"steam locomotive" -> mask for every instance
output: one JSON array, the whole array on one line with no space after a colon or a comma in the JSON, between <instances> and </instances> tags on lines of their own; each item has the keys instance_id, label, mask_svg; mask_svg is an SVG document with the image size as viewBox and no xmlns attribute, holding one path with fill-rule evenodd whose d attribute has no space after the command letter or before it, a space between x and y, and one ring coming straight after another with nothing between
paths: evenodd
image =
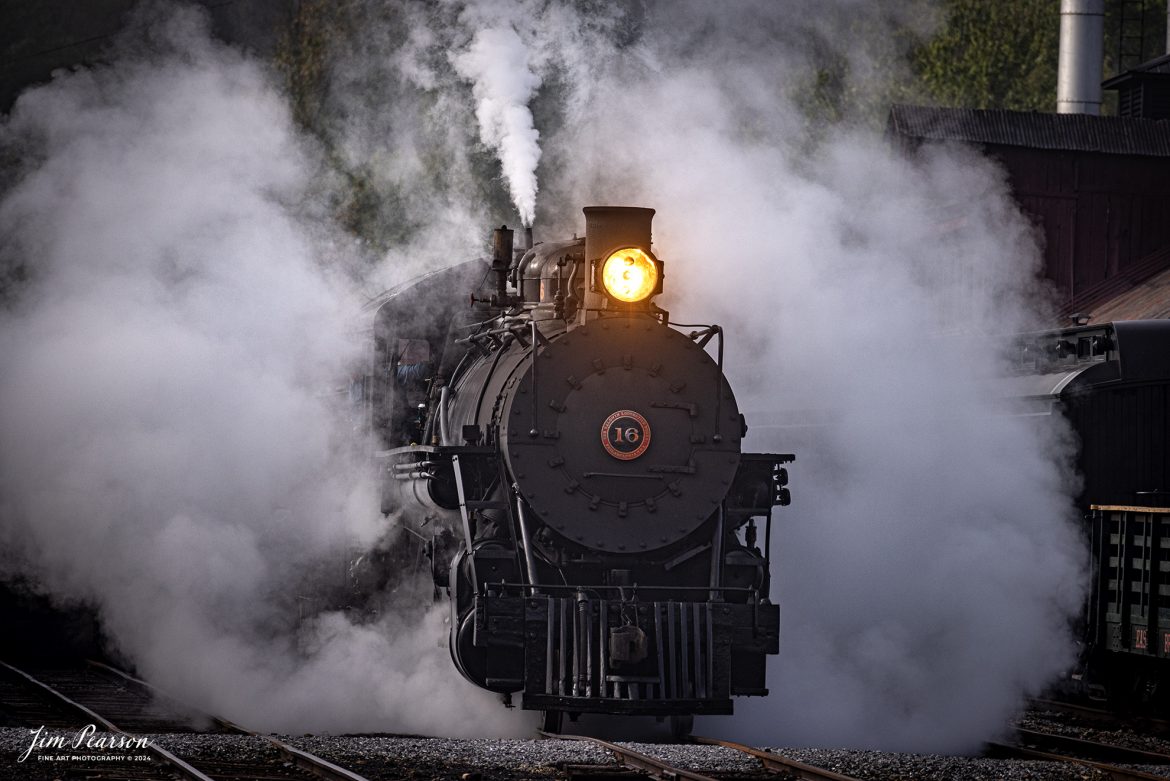
<instances>
[{"instance_id":1,"label":"steam locomotive","mask_svg":"<svg viewBox=\"0 0 1170 781\"><path fill-rule=\"evenodd\" d=\"M529 228L524 248L513 249L513 230L494 230L492 259L455 266L389 292L373 303L374 356L369 395L384 513L424 543L436 594L451 604L450 655L458 672L477 686L501 694L507 705L519 691L523 709L544 711L545 729L558 730L564 714L602 713L668 716L675 732L686 732L694 714L730 714L733 695L765 695L765 656L778 652L779 607L769 601L769 552L773 507L790 503L787 469L794 455L741 452L747 426L723 371L723 331L718 325L678 325L653 300L663 290L664 264L651 250L652 208L586 207L584 237L533 245Z\"/></svg>"},{"instance_id":2,"label":"steam locomotive","mask_svg":"<svg viewBox=\"0 0 1170 781\"><path fill-rule=\"evenodd\" d=\"M1170 704L1170 458L1170 319L1107 322L1019 336L1013 345L1014 373L1007 381L1020 413L1032 416L1063 415L1079 441L1077 470L1083 481L1078 504L1083 516L1083 532L1091 552L1091 569L1084 615L1081 661L1065 688L1072 694L1105 700L1122 709L1151 710L1162 715Z\"/></svg>"}]
</instances>

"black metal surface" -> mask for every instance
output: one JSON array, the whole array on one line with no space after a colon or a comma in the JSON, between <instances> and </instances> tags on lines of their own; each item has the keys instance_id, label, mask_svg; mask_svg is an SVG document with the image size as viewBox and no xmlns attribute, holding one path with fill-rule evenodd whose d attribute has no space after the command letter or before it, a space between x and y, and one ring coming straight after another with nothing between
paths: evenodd
<instances>
[{"instance_id":1,"label":"black metal surface","mask_svg":"<svg viewBox=\"0 0 1170 781\"><path fill-rule=\"evenodd\" d=\"M519 376L502 406L501 446L522 495L536 515L562 536L588 548L622 552L652 551L677 541L706 523L726 495L739 463L740 422L736 403L714 360L690 339L648 317L600 318L556 339ZM624 409L637 414L647 422L629 428L650 441L644 452L627 461L604 446L605 422ZM534 393L533 373L540 376Z\"/></svg>"},{"instance_id":2,"label":"black metal surface","mask_svg":"<svg viewBox=\"0 0 1170 781\"><path fill-rule=\"evenodd\" d=\"M1104 506L1094 508L1091 517L1099 557L1097 590L1093 597L1091 615L1098 624L1097 640L1109 651L1162 659L1170 658L1170 575L1165 547L1170 541L1170 509Z\"/></svg>"},{"instance_id":3,"label":"black metal surface","mask_svg":"<svg viewBox=\"0 0 1170 781\"><path fill-rule=\"evenodd\" d=\"M1082 504L1127 504L1170 505L1170 496L1159 493L1170 486L1170 320L1119 322L1026 335L1019 339L1016 362L1020 375L1005 382L1007 393L1041 395L1058 403L1080 440L1079 471L1083 476Z\"/></svg>"},{"instance_id":4,"label":"black metal surface","mask_svg":"<svg viewBox=\"0 0 1170 781\"><path fill-rule=\"evenodd\" d=\"M1114 322L1112 326L1118 345L1122 379L1127 382L1170 381L1170 320Z\"/></svg>"},{"instance_id":5,"label":"black metal surface","mask_svg":"<svg viewBox=\"0 0 1170 781\"><path fill-rule=\"evenodd\" d=\"M493 680L515 679L522 684L524 709L637 714L732 713L732 694L764 690L763 657L778 650L778 609L775 605L698 602L632 602L590 597L582 591L567 596L481 597L476 599L475 634L478 644L486 649L486 676ZM758 667L744 662L754 656L762 663Z\"/></svg>"}]
</instances>

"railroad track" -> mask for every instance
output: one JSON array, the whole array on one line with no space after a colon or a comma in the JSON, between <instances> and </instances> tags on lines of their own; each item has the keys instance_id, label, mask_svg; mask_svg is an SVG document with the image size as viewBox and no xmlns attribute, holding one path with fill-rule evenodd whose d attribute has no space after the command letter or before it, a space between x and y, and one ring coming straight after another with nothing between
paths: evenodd
<instances>
[{"instance_id":1,"label":"railroad track","mask_svg":"<svg viewBox=\"0 0 1170 781\"><path fill-rule=\"evenodd\" d=\"M1129 747L1108 743L1029 729L1016 729L1016 743L1023 746L1105 762L1116 763L1156 765L1170 765L1170 755L1164 753Z\"/></svg>"},{"instance_id":2,"label":"railroad track","mask_svg":"<svg viewBox=\"0 0 1170 781\"><path fill-rule=\"evenodd\" d=\"M782 774L806 781L856 781L853 777L847 776L800 762L771 751L755 748L735 742L699 736L693 736L691 740L699 744L720 746L737 750L747 754L759 760L765 769L771 772Z\"/></svg>"},{"instance_id":3,"label":"railroad track","mask_svg":"<svg viewBox=\"0 0 1170 781\"><path fill-rule=\"evenodd\" d=\"M1058 757L1095 767L1118 779L1165 777L1117 767L1117 764L1170 766L1170 755L1165 747L1170 723L1145 717L1134 718L1083 705L1045 700L1032 700L1022 728L1016 728L1014 744L1008 748L998 745L994 748L1000 752L1011 751L1014 756ZM1075 736L1066 734L1070 729L1081 733ZM1149 736L1161 736L1151 740Z\"/></svg>"},{"instance_id":4,"label":"railroad track","mask_svg":"<svg viewBox=\"0 0 1170 781\"><path fill-rule=\"evenodd\" d=\"M1099 771L1113 781L1166 781L1167 775L1158 775L1086 758L1084 740L1057 750L1053 745L1045 743L1046 751L1032 745L1008 744L989 744L985 756L998 759L1019 759L1079 765ZM795 778L804 781L857 781L852 777L797 761L781 754L733 742L696 736L691 739L694 743L734 749L757 759L765 771L784 778ZM626 745L617 744L590 737L541 733L544 737L589 741L611 753L622 766L655 779L697 781L709 781L713 777L675 766L659 758L642 753ZM1126 753L1120 752L1113 755L1113 761L1137 764L1156 764L1170 761L1170 757L1144 752ZM590 768L585 776L598 776L603 768ZM1016 736L1020 741L1036 739L1024 734ZM727 773L719 772L720 778L727 778ZM1077 752L1068 751L1075 747Z\"/></svg>"},{"instance_id":5,"label":"railroad track","mask_svg":"<svg viewBox=\"0 0 1170 781\"><path fill-rule=\"evenodd\" d=\"M292 781L303 779L338 781L368 781L364 777L269 736L264 736L223 720L207 717L193 722L176 702L147 683L98 662L83 669L63 671L42 671L34 674L0 661L0 694L11 719L22 721L26 726L73 730L76 735L92 724L96 731L86 740L105 741L94 748L44 746L45 752L90 758L68 762L70 778L80 773L86 778L112 778L151 781L180 777L189 781L222 781L239 779ZM253 761L223 761L172 752L150 740L143 746L140 735L163 733L197 733L241 734L262 741L264 749ZM108 760L107 747L128 758L117 761Z\"/></svg>"},{"instance_id":6,"label":"railroad track","mask_svg":"<svg viewBox=\"0 0 1170 781\"><path fill-rule=\"evenodd\" d=\"M1028 702L1031 710L1049 711L1073 717L1077 721L1087 725L1105 729L1129 729L1152 735L1170 739L1170 721L1139 714L1120 715L1116 712L1081 704L1044 699L1033 699Z\"/></svg>"},{"instance_id":7,"label":"railroad track","mask_svg":"<svg viewBox=\"0 0 1170 781\"><path fill-rule=\"evenodd\" d=\"M628 746L585 736L539 732L543 737L590 742L613 754L618 763L631 770L661 781L716 781L713 777L679 767L659 758L638 751ZM805 781L856 781L856 779L799 762L776 753L733 742L695 736L691 738L692 742L704 745L718 746L739 751L760 761L766 771L789 778L801 779ZM721 773L721 778L727 777Z\"/></svg>"},{"instance_id":8,"label":"railroad track","mask_svg":"<svg viewBox=\"0 0 1170 781\"><path fill-rule=\"evenodd\" d=\"M1080 750L1072 751L1070 746L1060 750L1050 743L1045 744L1053 746L1050 751L1019 743L1010 744L991 742L985 746L985 756L997 758L1030 759L1045 761L1071 763L1095 769L1107 775L1111 781L1166 781L1167 776L1150 773L1109 763L1088 759L1082 752L1085 746L1079 746ZM1138 764L1160 764L1147 761L1136 761L1132 759L1118 760ZM1119 747L1095 744L1101 747L1115 750ZM1059 736L1042 735L1046 738L1054 738ZM1081 744L1092 743L1088 741L1076 741ZM1163 757L1163 762L1169 759L1162 755L1157 755ZM1026 735L1023 740L1029 740Z\"/></svg>"}]
</instances>

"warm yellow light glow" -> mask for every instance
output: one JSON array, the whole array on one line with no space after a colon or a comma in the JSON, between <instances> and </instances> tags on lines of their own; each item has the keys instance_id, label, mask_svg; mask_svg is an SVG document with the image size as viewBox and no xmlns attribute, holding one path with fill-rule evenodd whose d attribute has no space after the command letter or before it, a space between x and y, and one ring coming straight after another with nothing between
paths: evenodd
<instances>
[{"instance_id":1,"label":"warm yellow light glow","mask_svg":"<svg viewBox=\"0 0 1170 781\"><path fill-rule=\"evenodd\" d=\"M658 279L658 270L654 262L645 251L635 248L625 248L613 252L605 261L602 268L602 282L610 296L624 302L631 303L644 300L654 292Z\"/></svg>"}]
</instances>

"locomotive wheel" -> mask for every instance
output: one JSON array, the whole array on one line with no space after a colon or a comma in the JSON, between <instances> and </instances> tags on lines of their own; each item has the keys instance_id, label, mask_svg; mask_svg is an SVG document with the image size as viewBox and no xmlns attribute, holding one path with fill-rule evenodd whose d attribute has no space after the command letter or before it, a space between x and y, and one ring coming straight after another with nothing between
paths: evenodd
<instances>
[{"instance_id":1,"label":"locomotive wheel","mask_svg":"<svg viewBox=\"0 0 1170 781\"><path fill-rule=\"evenodd\" d=\"M676 739L680 739L689 737L693 731L694 722L694 718L692 714L673 714L669 717L671 736Z\"/></svg>"},{"instance_id":2,"label":"locomotive wheel","mask_svg":"<svg viewBox=\"0 0 1170 781\"><path fill-rule=\"evenodd\" d=\"M542 725L542 731L553 734L562 734L563 719L564 713L560 711L547 710L543 712Z\"/></svg>"}]
</instances>

